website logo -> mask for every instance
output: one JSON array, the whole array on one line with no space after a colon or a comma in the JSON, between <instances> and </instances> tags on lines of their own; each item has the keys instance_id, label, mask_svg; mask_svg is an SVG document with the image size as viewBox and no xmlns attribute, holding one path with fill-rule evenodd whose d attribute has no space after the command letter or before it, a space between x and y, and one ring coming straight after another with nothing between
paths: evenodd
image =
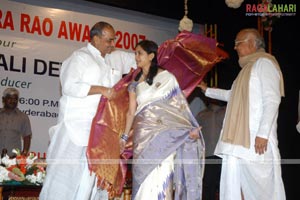
<instances>
[{"instance_id":1,"label":"website logo","mask_svg":"<svg viewBox=\"0 0 300 200\"><path fill-rule=\"evenodd\" d=\"M272 4L271 0L264 0L266 1L262 1L262 3L254 4L246 4L246 16L259 16L263 17L267 16L271 17L274 16L278 17L285 16L296 16L296 4Z\"/></svg>"}]
</instances>

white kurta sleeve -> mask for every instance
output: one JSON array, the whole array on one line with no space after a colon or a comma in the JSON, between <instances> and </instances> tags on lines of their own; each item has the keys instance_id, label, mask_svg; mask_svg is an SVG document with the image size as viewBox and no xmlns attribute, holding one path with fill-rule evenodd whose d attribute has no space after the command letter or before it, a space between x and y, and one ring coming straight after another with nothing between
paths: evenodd
<instances>
[{"instance_id":1,"label":"white kurta sleeve","mask_svg":"<svg viewBox=\"0 0 300 200\"><path fill-rule=\"evenodd\" d=\"M260 85L260 89L262 97L262 113L260 122L257 134L257 136L268 139L271 132L272 125L275 123L277 118L279 105L281 100L280 87L280 75L277 69L270 60L264 58L260 58L254 66L254 70L258 70L255 72L257 73Z\"/></svg>"},{"instance_id":2,"label":"white kurta sleeve","mask_svg":"<svg viewBox=\"0 0 300 200\"><path fill-rule=\"evenodd\" d=\"M123 52L122 55L122 62L124 63L124 67L123 72L124 74L128 74L129 73L131 68L132 68L136 69L137 65L136 67L135 54L131 52Z\"/></svg>"},{"instance_id":3,"label":"white kurta sleeve","mask_svg":"<svg viewBox=\"0 0 300 200\"><path fill-rule=\"evenodd\" d=\"M105 62L114 69L120 71L121 74L128 74L132 68L136 69L135 53L131 52L127 52L122 50L116 50L111 53L106 55L105 58Z\"/></svg>"},{"instance_id":4,"label":"white kurta sleeve","mask_svg":"<svg viewBox=\"0 0 300 200\"><path fill-rule=\"evenodd\" d=\"M214 88L207 88L205 94L206 96L214 99L218 99L219 100L228 102L229 99L231 94L231 90L227 90Z\"/></svg>"},{"instance_id":5,"label":"white kurta sleeve","mask_svg":"<svg viewBox=\"0 0 300 200\"><path fill-rule=\"evenodd\" d=\"M84 59L77 55L73 55L63 63L61 72L60 77L62 85L62 92L68 96L77 97L86 97L89 91L91 86L86 82L82 81L82 78L86 69L81 66L85 66Z\"/></svg>"}]
</instances>

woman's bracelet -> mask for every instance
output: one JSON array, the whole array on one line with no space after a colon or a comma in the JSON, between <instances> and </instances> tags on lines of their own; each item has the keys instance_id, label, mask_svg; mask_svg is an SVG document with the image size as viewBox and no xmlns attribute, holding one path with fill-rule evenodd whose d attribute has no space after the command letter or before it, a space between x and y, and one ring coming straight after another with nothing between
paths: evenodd
<instances>
[{"instance_id":1,"label":"woman's bracelet","mask_svg":"<svg viewBox=\"0 0 300 200\"><path fill-rule=\"evenodd\" d=\"M129 136L125 134L122 134L120 138L125 141L127 142L129 138Z\"/></svg>"}]
</instances>

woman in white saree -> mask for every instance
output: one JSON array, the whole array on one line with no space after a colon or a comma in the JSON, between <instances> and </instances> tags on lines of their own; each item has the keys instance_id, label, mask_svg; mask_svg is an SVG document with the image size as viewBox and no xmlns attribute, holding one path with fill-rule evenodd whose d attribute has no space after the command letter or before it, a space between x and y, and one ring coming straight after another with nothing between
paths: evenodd
<instances>
[{"instance_id":1,"label":"woman in white saree","mask_svg":"<svg viewBox=\"0 0 300 200\"><path fill-rule=\"evenodd\" d=\"M137 44L136 49L135 58L140 71L136 76L134 81L128 86L129 96L129 107L127 115L125 132L121 137L120 143L122 151L129 136L129 132L133 134L133 164L132 168L133 178L133 183L132 200L138 200L148 199L155 200L169 200L173 199L188 200L200 200L202 195L202 179L204 159L204 143L199 125L190 110L187 102L182 92L174 75L167 71L160 68L157 63L157 44L152 41L144 40Z\"/></svg>"}]
</instances>

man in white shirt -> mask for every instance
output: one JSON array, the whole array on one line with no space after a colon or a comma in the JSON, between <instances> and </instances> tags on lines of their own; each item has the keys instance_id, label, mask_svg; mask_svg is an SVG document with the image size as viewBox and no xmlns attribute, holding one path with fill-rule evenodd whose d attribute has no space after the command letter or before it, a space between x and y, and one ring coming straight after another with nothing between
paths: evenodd
<instances>
[{"instance_id":1,"label":"man in white shirt","mask_svg":"<svg viewBox=\"0 0 300 200\"><path fill-rule=\"evenodd\" d=\"M135 62L133 52L130 57L129 54L116 51L111 56L107 56L115 49L115 30L109 23L103 22L98 22L91 28L90 35L90 42L87 46L77 50L68 58L64 61L61 68L60 77L62 92L62 96L59 102L59 116L57 125L51 127L49 131L50 137L50 143L47 154L47 173L40 196L40 200L46 200L69 199L75 200L92 199L108 199L108 195L106 191L98 190L95 174L89 171L87 162L86 153L90 132L91 124L99 103L100 97L103 95L109 99L115 95L115 91L112 88L115 83L121 79L123 73L128 73L130 69ZM123 59L121 62L113 59ZM109 66L113 63L117 64L114 66ZM126 55L128 57L122 58Z\"/></svg>"},{"instance_id":2,"label":"man in white shirt","mask_svg":"<svg viewBox=\"0 0 300 200\"><path fill-rule=\"evenodd\" d=\"M7 153L10 156L17 156L11 151L14 149L19 149L26 157L29 152L31 141L32 134L31 125L29 117L18 109L19 94L19 90L15 88L6 88L3 92L2 100L3 108L0 108L0 151L5 154ZM21 151L21 147L24 149Z\"/></svg>"},{"instance_id":3,"label":"man in white shirt","mask_svg":"<svg viewBox=\"0 0 300 200\"><path fill-rule=\"evenodd\" d=\"M275 58L264 51L265 44L257 29L242 29L236 36L235 47L239 57L239 63L242 69L233 84L231 90L225 90L212 88L208 88L204 82L200 83L200 88L204 91L206 96L228 102L224 121L220 137L214 153L222 158L222 166L220 188L220 200L238 200L242 199L251 200L286 200L285 192L281 175L280 156L277 137L277 126L278 110L281 99L284 95L283 78L280 68Z\"/></svg>"}]
</instances>

